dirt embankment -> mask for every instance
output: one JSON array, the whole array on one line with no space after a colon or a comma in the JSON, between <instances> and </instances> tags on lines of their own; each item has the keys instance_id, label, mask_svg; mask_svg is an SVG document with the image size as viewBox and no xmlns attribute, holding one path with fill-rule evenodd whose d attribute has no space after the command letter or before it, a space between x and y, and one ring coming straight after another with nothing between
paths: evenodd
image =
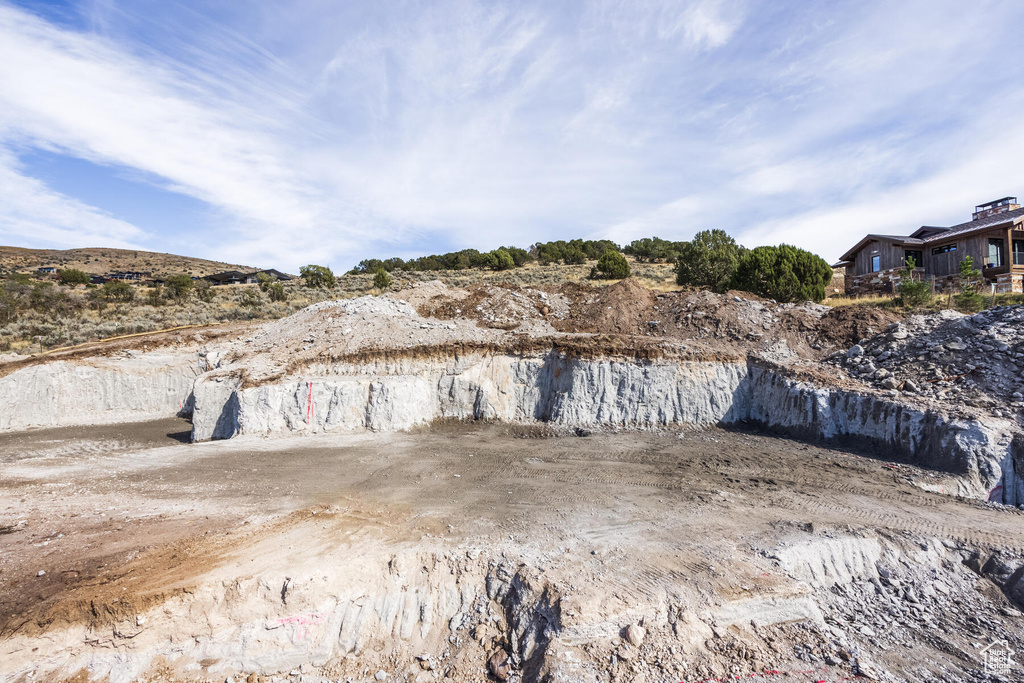
<instances>
[{"instance_id":1,"label":"dirt embankment","mask_svg":"<svg viewBox=\"0 0 1024 683\"><path fill-rule=\"evenodd\" d=\"M125 353L138 353L161 349L172 350L176 348L195 347L209 343L222 342L251 328L253 323L233 323L224 325L192 326L170 330L136 334L81 344L73 347L24 356L15 354L0 355L0 378L18 370L57 361L75 361L89 358L108 357Z\"/></svg>"},{"instance_id":2,"label":"dirt embankment","mask_svg":"<svg viewBox=\"0 0 1024 683\"><path fill-rule=\"evenodd\" d=\"M875 308L850 307L833 309L811 303L780 304L740 292L721 294L706 291L662 292L650 290L631 278L606 287L574 282L547 288L522 288L510 286L493 286L454 290L434 282L395 295L410 300L424 317L450 320L472 318L482 327L530 332L530 326L546 323L560 333L618 335L666 340L726 345L734 353L754 352L783 343L798 357L815 359L877 333L900 317L894 313Z\"/></svg>"}]
</instances>

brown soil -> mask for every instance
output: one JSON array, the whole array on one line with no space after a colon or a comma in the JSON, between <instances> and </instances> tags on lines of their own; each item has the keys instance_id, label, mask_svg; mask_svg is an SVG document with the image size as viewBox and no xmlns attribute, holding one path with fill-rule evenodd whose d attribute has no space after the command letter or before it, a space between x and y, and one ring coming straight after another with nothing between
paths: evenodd
<instances>
[{"instance_id":1,"label":"brown soil","mask_svg":"<svg viewBox=\"0 0 1024 683\"><path fill-rule=\"evenodd\" d=\"M648 323L659 319L659 312L655 307L657 299L655 294L631 278L605 287L595 287L577 283L568 283L560 289L570 301L570 313L567 319L555 324L556 329L567 332L599 332L609 334L650 335L658 330Z\"/></svg>"},{"instance_id":2,"label":"brown soil","mask_svg":"<svg viewBox=\"0 0 1024 683\"><path fill-rule=\"evenodd\" d=\"M822 319L816 331L818 336L823 342L841 349L849 348L862 340L873 336L883 331L891 324L900 320L902 316L892 310L871 306L846 305L832 308Z\"/></svg>"}]
</instances>

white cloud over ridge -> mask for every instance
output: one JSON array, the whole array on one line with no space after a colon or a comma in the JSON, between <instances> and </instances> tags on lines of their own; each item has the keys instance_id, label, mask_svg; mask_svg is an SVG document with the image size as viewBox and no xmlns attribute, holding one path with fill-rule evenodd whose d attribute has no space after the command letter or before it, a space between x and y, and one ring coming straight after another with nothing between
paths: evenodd
<instances>
[{"instance_id":1,"label":"white cloud over ridge","mask_svg":"<svg viewBox=\"0 0 1024 683\"><path fill-rule=\"evenodd\" d=\"M1 240L24 244L151 244L160 237L142 220L134 227L106 211L47 188L16 161L16 150L35 146L115 168L134 169L170 191L206 202L213 231L196 255L291 268L314 260L345 268L364 257L602 235L621 241L652 234L682 240L701 228L722 227L751 245L786 240L835 258L860 232L909 230L921 223L958 222L975 202L1024 191L1012 160L1023 144L1018 124L1024 50L1011 35L1024 11L1012 2L985 2L967 14L957 2L805 3L797 10L754 0L598 0L584 4L476 2L378 3L259 3L213 16L204 4L110 3L80 5L86 26L60 26L0 0L0 164Z\"/></svg>"}]
</instances>

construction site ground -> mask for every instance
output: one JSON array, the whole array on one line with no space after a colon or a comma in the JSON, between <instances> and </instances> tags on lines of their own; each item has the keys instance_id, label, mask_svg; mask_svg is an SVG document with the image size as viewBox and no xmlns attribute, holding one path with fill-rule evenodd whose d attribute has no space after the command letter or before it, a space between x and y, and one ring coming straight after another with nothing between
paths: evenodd
<instances>
[{"instance_id":1,"label":"construction site ground","mask_svg":"<svg viewBox=\"0 0 1024 683\"><path fill-rule=\"evenodd\" d=\"M533 557L537 569L562 587L564 604L575 592L584 610L622 611L669 596L680 586L712 603L768 589L784 577L767 559L774 547L796 538L865 533L945 541L950 547L1017 551L1024 547L1024 525L1019 511L924 491L915 482L941 486L941 474L887 461L884 453L858 453L749 432L716 429L646 433L555 434L546 428L487 424L442 423L408 433L324 435L279 440L250 438L188 445L188 422L172 419L144 424L54 429L0 435L0 634L44 634L80 621L102 631L105 619L146 609L194 586L215 570L226 576L257 576L301 558L343 550L374 556L384 549L419 544L456 548L471 544L498 555L508 548ZM947 672L979 670L978 647L996 636L1021 642L1021 616L987 579L977 578L976 594L964 609L937 609L932 621L879 651L862 632L848 629L880 667L909 680L958 680ZM856 671L824 634L780 629L756 644L746 635L717 631L707 637L711 648L745 646L719 661L732 661L738 673L778 672L771 680L844 680ZM671 647L654 631L639 652L647 680L697 680L729 671ZM166 668L150 672L148 680L226 680L200 670L187 676ZM611 657L614 680L636 680L637 663ZM318 672L328 680L372 680L342 667ZM450 676L462 680L488 680L481 667ZM592 644L614 654L618 641ZM818 654L800 656L804 643Z\"/></svg>"}]
</instances>

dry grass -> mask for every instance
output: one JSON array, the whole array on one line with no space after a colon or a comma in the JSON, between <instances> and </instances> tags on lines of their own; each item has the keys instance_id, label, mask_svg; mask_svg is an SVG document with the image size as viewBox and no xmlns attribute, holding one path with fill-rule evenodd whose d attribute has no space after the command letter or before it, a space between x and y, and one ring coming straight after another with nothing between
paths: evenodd
<instances>
[{"instance_id":1,"label":"dry grass","mask_svg":"<svg viewBox=\"0 0 1024 683\"><path fill-rule=\"evenodd\" d=\"M462 287L496 284L507 284L523 286L554 286L571 281L587 281L595 262L590 261L580 265L543 265L532 263L509 271L496 271L473 269L451 271L393 272L394 288L399 289L418 282L440 280L449 286ZM675 288L673 264L661 263L652 264L638 263L632 257L628 257L633 277L649 288L663 290ZM347 275L342 278L341 287L366 292L372 287L372 275ZM594 284L612 284L615 280L596 280Z\"/></svg>"},{"instance_id":2,"label":"dry grass","mask_svg":"<svg viewBox=\"0 0 1024 683\"><path fill-rule=\"evenodd\" d=\"M826 305L834 307L855 305L876 306L893 306L895 302L895 298L891 296L874 295L853 297L847 296L840 296L827 298L823 303Z\"/></svg>"}]
</instances>

